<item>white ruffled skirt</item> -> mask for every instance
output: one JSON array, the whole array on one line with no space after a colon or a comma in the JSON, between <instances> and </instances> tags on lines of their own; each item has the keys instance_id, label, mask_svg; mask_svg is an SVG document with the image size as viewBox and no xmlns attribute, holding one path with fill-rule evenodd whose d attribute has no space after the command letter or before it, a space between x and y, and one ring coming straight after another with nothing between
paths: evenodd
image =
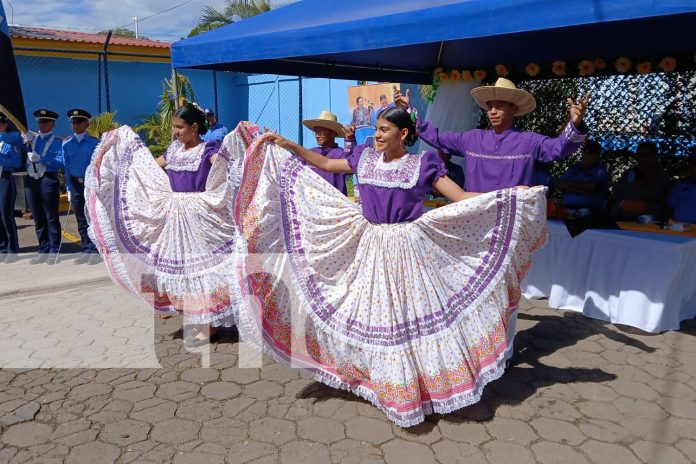
<instances>
[{"instance_id":1,"label":"white ruffled skirt","mask_svg":"<svg viewBox=\"0 0 696 464\"><path fill-rule=\"evenodd\" d=\"M232 217L233 198L238 187L244 152L259 131L254 125L241 125L226 137L209 174L204 192L173 192L167 175L156 163L151 153L133 130L126 126L105 134L86 173L86 194L90 236L102 255L113 280L123 288L141 298L160 312L184 314L188 324L234 325L238 308L234 301L234 272L239 243Z\"/></svg>"},{"instance_id":2,"label":"white ruffled skirt","mask_svg":"<svg viewBox=\"0 0 696 464\"><path fill-rule=\"evenodd\" d=\"M520 296L519 283L529 268L531 255L546 239L545 196L542 188L501 190L432 210L412 223L370 224L359 208L288 152L258 140L247 150L242 181L235 202L235 219L248 252L239 272L248 303L240 314L240 331L244 340L257 344L276 359L313 371L316 379L328 385L350 391L370 401L398 425L406 427L420 423L428 413L447 413L479 401L485 384L503 375L507 351L512 342L508 329L515 318Z\"/></svg>"}]
</instances>

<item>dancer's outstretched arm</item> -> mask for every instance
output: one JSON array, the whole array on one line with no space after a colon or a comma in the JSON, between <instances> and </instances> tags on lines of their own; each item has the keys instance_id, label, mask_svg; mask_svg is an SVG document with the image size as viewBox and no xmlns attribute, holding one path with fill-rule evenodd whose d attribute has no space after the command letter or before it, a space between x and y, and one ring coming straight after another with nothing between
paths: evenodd
<instances>
[{"instance_id":1,"label":"dancer's outstretched arm","mask_svg":"<svg viewBox=\"0 0 696 464\"><path fill-rule=\"evenodd\" d=\"M482 194L480 193L470 192L466 192L447 176L443 176L435 182L433 186L450 201L455 202L475 197Z\"/></svg>"},{"instance_id":2,"label":"dancer's outstretched arm","mask_svg":"<svg viewBox=\"0 0 696 464\"><path fill-rule=\"evenodd\" d=\"M353 171L346 159L330 159L320 154L307 149L296 143L286 139L278 134L268 134L266 136L270 142L295 154L301 157L311 165L326 172L353 174Z\"/></svg>"}]
</instances>

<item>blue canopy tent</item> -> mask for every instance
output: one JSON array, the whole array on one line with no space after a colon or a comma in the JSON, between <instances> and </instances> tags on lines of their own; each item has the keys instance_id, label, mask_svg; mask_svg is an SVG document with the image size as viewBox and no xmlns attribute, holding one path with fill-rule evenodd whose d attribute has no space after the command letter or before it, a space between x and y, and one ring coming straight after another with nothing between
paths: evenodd
<instances>
[{"instance_id":1,"label":"blue canopy tent","mask_svg":"<svg viewBox=\"0 0 696 464\"><path fill-rule=\"evenodd\" d=\"M430 83L435 67L457 68L491 67L499 63L523 65L530 62L547 63L560 59L569 61L600 57L647 57L668 54L693 56L696 49L696 34L692 31L696 20L696 0L499 0L494 2L487 0L454 1L450 0L305 0L175 43L172 47L172 67L336 78L418 83Z\"/></svg>"}]
</instances>

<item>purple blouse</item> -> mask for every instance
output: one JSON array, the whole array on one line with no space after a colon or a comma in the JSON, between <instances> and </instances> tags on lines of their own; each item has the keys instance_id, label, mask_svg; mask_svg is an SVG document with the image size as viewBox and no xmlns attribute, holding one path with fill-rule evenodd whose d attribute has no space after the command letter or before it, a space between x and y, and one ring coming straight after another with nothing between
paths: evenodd
<instances>
[{"instance_id":1,"label":"purple blouse","mask_svg":"<svg viewBox=\"0 0 696 464\"><path fill-rule=\"evenodd\" d=\"M345 174L325 172L317 168L311 168L319 175L345 195L347 195L347 191L345 178ZM312 148L311 151L318 153L330 159L344 159L351 151L340 148L336 143L334 146L326 149L319 147Z\"/></svg>"},{"instance_id":2,"label":"purple blouse","mask_svg":"<svg viewBox=\"0 0 696 464\"><path fill-rule=\"evenodd\" d=\"M533 186L534 166L535 161L550 162L563 158L575 152L583 143L587 134L578 130L570 121L559 137L553 138L534 133L511 129L497 135L493 130L482 130L478 129L462 132L442 132L419 117L417 121L420 139L437 149L454 155L458 154L464 156L466 161L465 187L466 191L483 193L519 185Z\"/></svg>"},{"instance_id":3,"label":"purple blouse","mask_svg":"<svg viewBox=\"0 0 696 464\"><path fill-rule=\"evenodd\" d=\"M367 220L374 224L409 222L415 220L423 214L423 203L426 197L432 190L434 182L447 175L447 170L439 155L433 151L428 151L421 154L407 154L397 160L384 163L383 154L366 145L358 145L346 159L358 178L360 196L364 215Z\"/></svg>"},{"instance_id":4,"label":"purple blouse","mask_svg":"<svg viewBox=\"0 0 696 464\"><path fill-rule=\"evenodd\" d=\"M204 192L209 172L212 166L211 157L219 151L221 145L221 141L213 140L197 146L188 150L181 150L182 146L178 141L171 144L167 151L163 156L167 162L166 170L173 191L178 192Z\"/></svg>"}]
</instances>

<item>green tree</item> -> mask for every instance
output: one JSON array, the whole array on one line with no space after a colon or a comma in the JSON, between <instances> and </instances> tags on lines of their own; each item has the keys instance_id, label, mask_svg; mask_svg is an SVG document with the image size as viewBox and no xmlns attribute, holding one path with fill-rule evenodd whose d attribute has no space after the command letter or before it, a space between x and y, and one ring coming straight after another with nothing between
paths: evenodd
<instances>
[{"instance_id":1,"label":"green tree","mask_svg":"<svg viewBox=\"0 0 696 464\"><path fill-rule=\"evenodd\" d=\"M162 96L158 105L157 112L144 118L140 125L136 126L135 130L143 134L147 145L151 152L157 157L166 150L172 139L172 122L173 116L177 108L185 102L195 102L195 92L189 79L185 76L177 73L176 86L173 78L164 80ZM179 102L175 101L178 95Z\"/></svg>"},{"instance_id":2,"label":"green tree","mask_svg":"<svg viewBox=\"0 0 696 464\"><path fill-rule=\"evenodd\" d=\"M104 112L94 117L90 121L90 125L87 130L88 134L98 139L100 139L103 133L113 130L119 127L120 125L115 119L116 112Z\"/></svg>"},{"instance_id":3,"label":"green tree","mask_svg":"<svg viewBox=\"0 0 696 464\"><path fill-rule=\"evenodd\" d=\"M136 37L135 32L129 29L123 28L112 29L112 37L116 37L129 38L135 39ZM147 40L147 37L139 34L139 39ZM98 33L106 35L110 31L106 30Z\"/></svg>"},{"instance_id":4,"label":"green tree","mask_svg":"<svg viewBox=\"0 0 696 464\"><path fill-rule=\"evenodd\" d=\"M188 36L189 37L229 24L233 23L235 16L245 19L271 10L270 0L226 0L225 6L222 11L210 6L206 6L202 12L197 25L191 30Z\"/></svg>"}]
</instances>

